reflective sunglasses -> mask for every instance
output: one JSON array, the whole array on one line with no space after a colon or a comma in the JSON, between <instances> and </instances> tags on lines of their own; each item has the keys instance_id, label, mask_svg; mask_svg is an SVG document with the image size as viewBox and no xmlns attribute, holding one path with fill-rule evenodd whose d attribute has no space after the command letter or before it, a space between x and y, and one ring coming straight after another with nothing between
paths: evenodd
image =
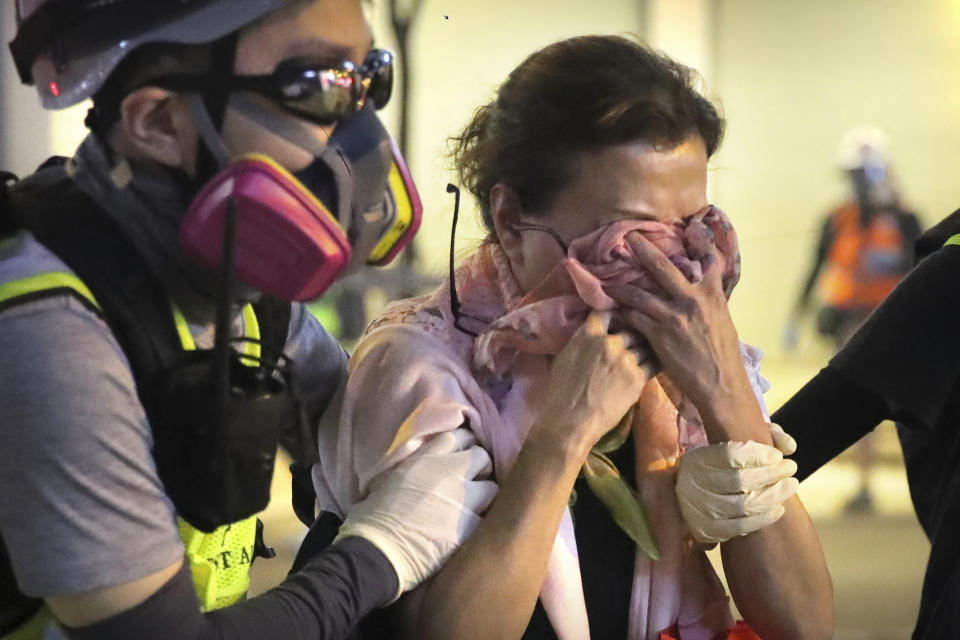
<instances>
[{"instance_id":1,"label":"reflective sunglasses","mask_svg":"<svg viewBox=\"0 0 960 640\"><path fill-rule=\"evenodd\" d=\"M264 96L295 115L321 125L329 125L350 115L362 108L368 98L380 109L386 105L392 92L393 78L393 54L385 49L371 49L359 67L346 60L337 68L320 67L299 57L281 62L271 74L255 75L230 75L214 79L207 75L175 74L162 75L151 79L141 86L157 86L171 90L204 93L216 90L225 91L247 91Z\"/></svg>"}]
</instances>

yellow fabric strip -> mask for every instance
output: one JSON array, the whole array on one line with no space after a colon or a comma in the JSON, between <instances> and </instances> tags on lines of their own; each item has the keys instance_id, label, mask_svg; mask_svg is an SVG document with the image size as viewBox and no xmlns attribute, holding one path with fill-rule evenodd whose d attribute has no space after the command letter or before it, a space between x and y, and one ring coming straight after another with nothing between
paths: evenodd
<instances>
[{"instance_id":1,"label":"yellow fabric strip","mask_svg":"<svg viewBox=\"0 0 960 640\"><path fill-rule=\"evenodd\" d=\"M181 345L185 351L191 351L196 350L196 345L193 337L190 331L189 326L182 312L176 304L171 299L170 303L173 317L177 333L181 341Z\"/></svg>"},{"instance_id":2,"label":"yellow fabric strip","mask_svg":"<svg viewBox=\"0 0 960 640\"><path fill-rule=\"evenodd\" d=\"M0 640L42 640L46 630L54 623L54 619L48 607L44 605L29 619L20 626L10 633L0 638Z\"/></svg>"},{"instance_id":3,"label":"yellow fabric strip","mask_svg":"<svg viewBox=\"0 0 960 640\"><path fill-rule=\"evenodd\" d=\"M244 336L255 342L244 342L241 357L245 364L258 364L261 353L259 324L252 305L248 303L242 310L244 326ZM184 315L175 302L171 301L171 309L177 332L184 350L189 351L196 350L196 345Z\"/></svg>"},{"instance_id":4,"label":"yellow fabric strip","mask_svg":"<svg viewBox=\"0 0 960 640\"><path fill-rule=\"evenodd\" d=\"M944 246L953 245L960 245L960 234L958 234L951 237L945 242Z\"/></svg>"},{"instance_id":5,"label":"yellow fabric strip","mask_svg":"<svg viewBox=\"0 0 960 640\"><path fill-rule=\"evenodd\" d=\"M78 278L70 273L62 272L48 272L13 281L0 285L0 303L16 297L55 288L68 288L72 289L99 309L99 305L89 288Z\"/></svg>"},{"instance_id":6,"label":"yellow fabric strip","mask_svg":"<svg viewBox=\"0 0 960 640\"><path fill-rule=\"evenodd\" d=\"M258 321L252 305L248 303L242 311L245 337L253 341L244 342L243 350L243 354L249 358L241 358L244 363L249 366L258 366L261 356L260 331Z\"/></svg>"}]
</instances>

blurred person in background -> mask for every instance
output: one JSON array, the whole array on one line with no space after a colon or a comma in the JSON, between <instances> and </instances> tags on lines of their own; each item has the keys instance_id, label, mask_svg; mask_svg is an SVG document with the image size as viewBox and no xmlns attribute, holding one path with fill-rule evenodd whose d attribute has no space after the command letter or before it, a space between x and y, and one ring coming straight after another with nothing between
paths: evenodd
<instances>
[{"instance_id":1,"label":"blurred person in background","mask_svg":"<svg viewBox=\"0 0 960 640\"><path fill-rule=\"evenodd\" d=\"M359 0L197 0L171 3L17 0L18 28L11 50L23 81L36 85L45 109L61 109L91 97L90 133L71 159L54 159L16 185L4 174L0 199L0 583L0 636L5 639L336 638L345 636L360 617L426 579L469 533L493 497L489 457L464 430L446 434L425 446L427 454L389 473L347 519L353 534L323 551L305 541L296 570L277 588L246 601L252 560L270 556L256 514L268 504L276 446L282 441L307 474L316 454L316 421L343 378L347 355L300 302L320 296L336 278L365 263L388 263L416 231L419 213L415 190L375 111L390 98L392 55L375 47ZM308 524L315 517L312 489L299 503L298 513Z\"/></svg>"},{"instance_id":2,"label":"blurred person in background","mask_svg":"<svg viewBox=\"0 0 960 640\"><path fill-rule=\"evenodd\" d=\"M626 283L657 287L637 264L637 252L651 251L678 264L690 278L712 282L723 301L739 278L739 256L732 224L706 197L707 161L720 144L725 121L697 89L693 71L626 38L586 35L548 45L521 63L454 141L459 178L479 202L489 238L456 269L445 284L430 295L394 302L369 326L352 359L347 383L324 415L315 479L321 508L343 517L391 468L418 457L429 438L467 426L491 453L502 490L474 534L433 579L369 621L370 637L566 639L599 638L826 638L832 634L832 588L816 533L795 491L792 465L773 444L781 434L765 420L758 351L740 343L731 328L723 347L736 358L722 380L703 368L696 384L661 371L639 332L604 289ZM698 543L720 544L732 595L748 624L733 624L729 598ZM698 521L704 486L727 492L720 526L713 520L690 536L689 520ZM711 334L713 326L691 330Z\"/></svg>"},{"instance_id":3,"label":"blurred person in background","mask_svg":"<svg viewBox=\"0 0 960 640\"><path fill-rule=\"evenodd\" d=\"M818 289L819 309L816 315L816 331L831 341L836 353L869 315L895 287L913 265L913 245L922 232L918 216L903 207L889 160L888 139L884 132L870 125L860 125L843 134L839 150L839 166L844 171L851 189L850 197L824 218L811 267L784 333L784 347L790 352L796 347L801 319L812 306L814 289ZM875 437L871 433L859 441L853 448L858 468L858 489L845 505L844 510L849 513L870 512L873 508L873 499L869 485L870 473L876 457Z\"/></svg>"}]
</instances>

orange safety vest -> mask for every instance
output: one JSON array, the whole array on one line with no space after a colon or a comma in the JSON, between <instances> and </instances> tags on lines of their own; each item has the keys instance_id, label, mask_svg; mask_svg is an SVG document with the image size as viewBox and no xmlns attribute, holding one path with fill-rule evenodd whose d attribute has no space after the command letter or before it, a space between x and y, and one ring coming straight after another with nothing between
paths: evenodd
<instances>
[{"instance_id":1,"label":"orange safety vest","mask_svg":"<svg viewBox=\"0 0 960 640\"><path fill-rule=\"evenodd\" d=\"M820 292L825 304L841 308L874 308L892 291L903 276L904 252L908 250L897 218L893 213L881 210L875 213L865 228L861 228L859 208L854 202L842 206L832 214L833 241L827 256L826 269L820 280Z\"/></svg>"}]
</instances>

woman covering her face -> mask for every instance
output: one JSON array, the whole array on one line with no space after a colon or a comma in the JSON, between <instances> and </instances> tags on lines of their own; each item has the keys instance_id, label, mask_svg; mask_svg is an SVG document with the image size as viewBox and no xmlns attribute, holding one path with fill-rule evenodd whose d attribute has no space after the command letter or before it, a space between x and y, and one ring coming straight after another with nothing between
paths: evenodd
<instances>
[{"instance_id":1,"label":"woman covering her face","mask_svg":"<svg viewBox=\"0 0 960 640\"><path fill-rule=\"evenodd\" d=\"M832 635L832 590L819 543L788 472L768 483L776 504L760 530L722 542L724 564L734 599L747 624L735 626L728 597L704 554L703 536L693 537L675 488L678 462L686 453L737 440L758 447L773 442L761 396L766 384L759 374L759 352L739 342L727 315L717 321L720 349L731 350L738 365L731 370L703 370L695 382L660 371L661 330L653 348L644 335L659 302L686 287L720 298L729 295L740 273L735 234L727 216L706 201L706 167L722 136L723 122L714 107L693 89L691 71L625 38L592 36L561 41L536 52L512 72L491 103L478 109L454 150L461 182L479 200L489 237L434 294L395 303L369 327L350 364L350 377L324 418L315 480L322 509L342 515L376 486L385 472L411 456L428 455L430 443L469 428L491 454L501 491L481 522L423 523L423 527L477 527L473 535L432 580L405 596L379 623L392 627L384 633L420 638L628 638L632 640L738 638L816 638ZM669 339L697 344L692 328L677 325Z\"/></svg>"}]
</instances>

